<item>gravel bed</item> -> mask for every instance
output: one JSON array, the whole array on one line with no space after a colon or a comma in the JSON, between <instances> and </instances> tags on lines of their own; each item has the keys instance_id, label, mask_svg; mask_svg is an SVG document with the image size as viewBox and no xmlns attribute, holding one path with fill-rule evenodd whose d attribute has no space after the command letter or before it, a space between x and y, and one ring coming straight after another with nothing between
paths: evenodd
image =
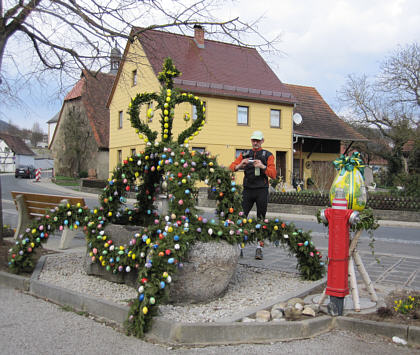
<instances>
[{"instance_id":1,"label":"gravel bed","mask_svg":"<svg viewBox=\"0 0 420 355\"><path fill-rule=\"evenodd\" d=\"M184 322L213 322L223 318L228 318L249 308L255 307L301 288L312 283L311 281L302 281L296 275L238 264L237 272L232 279L225 294L221 297L208 303L172 305L159 305L160 316L173 320ZM63 254L56 256L49 256L40 275L40 280L65 288L120 304L127 304L129 300L137 297L137 291L133 288L123 284L112 283L97 277L87 275L83 268L83 255L77 254Z\"/></svg>"}]
</instances>

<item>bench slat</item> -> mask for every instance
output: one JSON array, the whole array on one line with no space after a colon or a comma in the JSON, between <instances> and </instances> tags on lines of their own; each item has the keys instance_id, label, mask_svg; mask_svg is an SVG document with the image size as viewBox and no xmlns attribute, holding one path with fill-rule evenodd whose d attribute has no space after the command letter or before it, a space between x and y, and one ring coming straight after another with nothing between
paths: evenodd
<instances>
[{"instance_id":1,"label":"bench slat","mask_svg":"<svg viewBox=\"0 0 420 355\"><path fill-rule=\"evenodd\" d=\"M39 194L23 192L12 191L11 193L17 209L16 196L23 195L28 212L31 218L39 217L44 215L56 207L59 206L62 200L67 200L72 205L77 205L79 202L83 208L86 204L83 198L79 197L63 196L57 195Z\"/></svg>"},{"instance_id":2,"label":"bench slat","mask_svg":"<svg viewBox=\"0 0 420 355\"><path fill-rule=\"evenodd\" d=\"M49 208L40 208L28 207L27 205L28 212L31 216L34 215L43 215L51 213Z\"/></svg>"},{"instance_id":3,"label":"bench slat","mask_svg":"<svg viewBox=\"0 0 420 355\"><path fill-rule=\"evenodd\" d=\"M81 203L82 206L86 205L85 204L84 199L80 197L66 196L55 195L41 194L30 193L24 192L20 192L12 191L11 193L13 197L13 199L15 199L17 195L22 194L20 195L24 195L26 203L32 201L50 203L56 204L59 204L61 200L66 199L73 204Z\"/></svg>"}]
</instances>

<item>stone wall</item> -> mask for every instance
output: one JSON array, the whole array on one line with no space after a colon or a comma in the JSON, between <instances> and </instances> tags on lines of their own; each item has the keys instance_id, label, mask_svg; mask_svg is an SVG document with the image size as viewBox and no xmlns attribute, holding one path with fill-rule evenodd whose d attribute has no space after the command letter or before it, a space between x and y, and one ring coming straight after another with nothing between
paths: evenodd
<instances>
[{"instance_id":1,"label":"stone wall","mask_svg":"<svg viewBox=\"0 0 420 355\"><path fill-rule=\"evenodd\" d=\"M71 112L75 112L80 115L80 127L87 132L85 132L86 139L83 143L83 148L86 153L83 156L81 163L80 171L87 171L91 169L95 170L97 179L108 179L108 151L99 150L98 145L95 139L83 105L80 100L74 100L70 102L65 102L62 110L59 124L56 129L53 143L51 149L54 160L54 170L57 175L72 176L76 173L77 167L76 159L72 159L70 154L66 153L65 136L70 133L63 131L65 131L63 123L68 120Z\"/></svg>"}]
</instances>

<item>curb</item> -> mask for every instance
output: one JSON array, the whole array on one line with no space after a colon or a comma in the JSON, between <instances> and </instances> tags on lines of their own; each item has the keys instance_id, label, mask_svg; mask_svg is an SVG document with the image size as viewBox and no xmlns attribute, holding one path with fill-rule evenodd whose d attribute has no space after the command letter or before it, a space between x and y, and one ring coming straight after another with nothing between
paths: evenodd
<instances>
[{"instance_id":1,"label":"curb","mask_svg":"<svg viewBox=\"0 0 420 355\"><path fill-rule=\"evenodd\" d=\"M366 333L383 336L389 338L396 336L406 340L411 345L420 345L420 327L398 324L357 319L349 317L337 317L335 320L335 327L342 330L347 330L358 333Z\"/></svg>"},{"instance_id":2,"label":"curb","mask_svg":"<svg viewBox=\"0 0 420 355\"><path fill-rule=\"evenodd\" d=\"M262 323L245 323L232 321L268 307L289 297L302 297L321 287L325 282L324 278L312 286L302 289L296 293L285 295L260 307L249 309L240 314L235 315L231 318L212 323L177 323L160 317L156 317L149 332L145 335L145 339L166 344L203 346L208 345L219 345L251 343L266 343L276 341L288 341L313 337L335 329L347 330L356 333L368 333L380 335L390 338L397 336L405 340L411 345L420 345L420 327L382 322L378 322L347 317L341 317L333 318L327 315L302 321L290 321ZM49 300L62 306L69 306L78 311L83 311L106 319L121 324L128 318L129 306L120 305L37 280L48 255L43 255L38 262L31 278L0 271L0 284L21 290L26 291L35 296Z\"/></svg>"},{"instance_id":3,"label":"curb","mask_svg":"<svg viewBox=\"0 0 420 355\"><path fill-rule=\"evenodd\" d=\"M29 277L20 276L20 275L11 274L6 272L0 271L0 284L24 291L29 291L30 285L30 281Z\"/></svg>"},{"instance_id":4,"label":"curb","mask_svg":"<svg viewBox=\"0 0 420 355\"><path fill-rule=\"evenodd\" d=\"M146 335L147 340L179 345L197 346L237 344L250 343L266 343L276 341L288 341L312 337L332 330L332 319L328 316L324 316L303 321L290 322L248 323L235 322L223 323L216 322L212 323L175 323L159 318L154 321L151 329Z\"/></svg>"}]
</instances>

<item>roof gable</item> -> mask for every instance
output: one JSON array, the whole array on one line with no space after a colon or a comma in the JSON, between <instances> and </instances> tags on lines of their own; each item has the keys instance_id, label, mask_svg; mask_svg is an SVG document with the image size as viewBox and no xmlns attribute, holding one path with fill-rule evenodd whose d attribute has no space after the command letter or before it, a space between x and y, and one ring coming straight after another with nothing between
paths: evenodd
<instances>
[{"instance_id":1,"label":"roof gable","mask_svg":"<svg viewBox=\"0 0 420 355\"><path fill-rule=\"evenodd\" d=\"M63 107L68 102L72 100L78 99L82 100L90 125L99 148L108 149L109 145L109 110L106 105L115 79L115 74L97 73L93 73L83 70L81 79L79 80L66 96L64 100ZM59 115L58 126L62 117L63 108L62 108ZM56 129L50 145L52 145L57 131Z\"/></svg>"},{"instance_id":2,"label":"roof gable","mask_svg":"<svg viewBox=\"0 0 420 355\"><path fill-rule=\"evenodd\" d=\"M143 48L156 76L161 70L165 57L171 57L176 67L181 71L182 75L174 80L175 86L182 90L205 94L217 95L293 104L294 98L259 54L256 49L210 40L205 40L204 48L199 48L192 37L154 30L147 30L139 35L139 40ZM134 27L133 32L139 29Z\"/></svg>"},{"instance_id":3,"label":"roof gable","mask_svg":"<svg viewBox=\"0 0 420 355\"><path fill-rule=\"evenodd\" d=\"M25 143L20 137L14 136L8 134L2 133L0 133L0 139L4 141L11 150L17 155L35 155L35 154Z\"/></svg>"},{"instance_id":4,"label":"roof gable","mask_svg":"<svg viewBox=\"0 0 420 355\"><path fill-rule=\"evenodd\" d=\"M85 70L83 73L86 80L82 93L82 100L84 105L97 143L100 148L109 148L109 110L106 106L115 78L114 74L97 73L95 76Z\"/></svg>"},{"instance_id":5,"label":"roof gable","mask_svg":"<svg viewBox=\"0 0 420 355\"><path fill-rule=\"evenodd\" d=\"M368 140L337 116L327 103L324 100L315 88L311 87L294 85L290 84L285 84L292 93L297 101L294 112L300 113L303 119L302 123L298 125L294 124L294 134L308 137L324 139L347 140Z\"/></svg>"}]
</instances>

